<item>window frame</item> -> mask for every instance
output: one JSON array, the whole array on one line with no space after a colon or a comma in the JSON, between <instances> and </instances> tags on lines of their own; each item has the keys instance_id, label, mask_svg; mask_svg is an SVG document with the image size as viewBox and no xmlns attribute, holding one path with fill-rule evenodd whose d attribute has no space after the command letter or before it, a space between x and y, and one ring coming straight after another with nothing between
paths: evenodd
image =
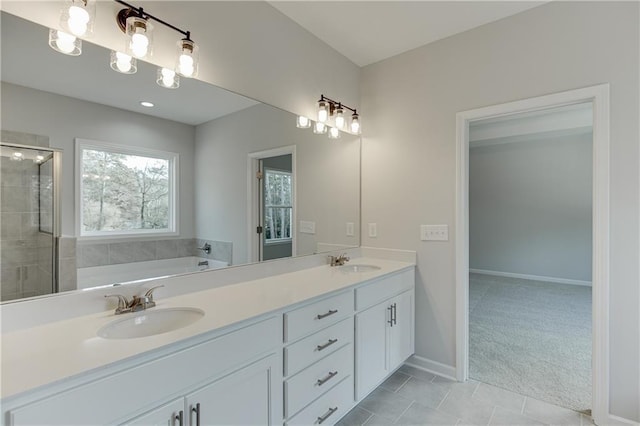
<instances>
[{"instance_id":1,"label":"window frame","mask_svg":"<svg viewBox=\"0 0 640 426\"><path fill-rule=\"evenodd\" d=\"M266 232L263 238L264 245L270 245L287 244L292 243L293 239L294 227L293 223L294 219L293 215L295 200L293 176L293 172L291 171L278 169L271 167L266 167L263 169L264 175L263 191L266 191L267 174L270 172L273 173L288 175L291 180L291 203L288 205L276 205L268 206L264 203L263 222L266 215L266 208L288 208L290 212L290 237L286 238L268 239L266 237ZM263 225L266 230L266 223Z\"/></svg>"},{"instance_id":2,"label":"window frame","mask_svg":"<svg viewBox=\"0 0 640 426\"><path fill-rule=\"evenodd\" d=\"M179 195L178 191L179 179L179 154L174 152L159 150L144 147L124 145L110 142L75 138L75 210L76 218L75 229L77 239L83 241L149 237L166 237L179 236ZM168 229L149 229L106 231L83 231L83 199L82 195L83 185L82 179L83 171L82 153L86 150L94 150L126 155L144 156L169 161L169 208Z\"/></svg>"}]
</instances>

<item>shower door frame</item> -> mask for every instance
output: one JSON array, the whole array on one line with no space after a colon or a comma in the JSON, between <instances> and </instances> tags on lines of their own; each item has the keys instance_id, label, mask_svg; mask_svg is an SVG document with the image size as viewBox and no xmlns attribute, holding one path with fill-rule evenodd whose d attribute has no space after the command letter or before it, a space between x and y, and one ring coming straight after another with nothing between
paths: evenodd
<instances>
[{"instance_id":1,"label":"shower door frame","mask_svg":"<svg viewBox=\"0 0 640 426\"><path fill-rule=\"evenodd\" d=\"M53 167L52 176L53 181L52 224L52 237L53 241L52 248L52 293L35 297L47 297L51 295L59 293L59 269L58 265L59 255L59 239L61 232L61 180L62 150L56 148L37 146L19 144L8 142L0 141L0 146L21 149L25 149L48 152L52 154ZM10 303L20 301L24 299L16 299L7 301L1 303Z\"/></svg>"}]
</instances>

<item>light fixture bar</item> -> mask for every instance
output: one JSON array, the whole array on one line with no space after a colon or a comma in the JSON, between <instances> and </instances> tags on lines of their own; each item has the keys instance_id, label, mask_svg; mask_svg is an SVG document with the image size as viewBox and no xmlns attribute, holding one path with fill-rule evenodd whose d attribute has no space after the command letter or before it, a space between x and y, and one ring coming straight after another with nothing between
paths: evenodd
<instances>
[{"instance_id":1,"label":"light fixture bar","mask_svg":"<svg viewBox=\"0 0 640 426\"><path fill-rule=\"evenodd\" d=\"M138 8L124 1L120 0L114 0L115 2L125 6L133 11L140 17L144 19L151 19L175 31L180 33L185 36L187 40L191 40L190 37L190 31L185 31L167 22L148 13L144 11L142 7ZM119 19L120 28L123 30L127 27ZM126 21L126 16L124 16L124 20ZM118 16L120 19L120 14Z\"/></svg>"}]
</instances>

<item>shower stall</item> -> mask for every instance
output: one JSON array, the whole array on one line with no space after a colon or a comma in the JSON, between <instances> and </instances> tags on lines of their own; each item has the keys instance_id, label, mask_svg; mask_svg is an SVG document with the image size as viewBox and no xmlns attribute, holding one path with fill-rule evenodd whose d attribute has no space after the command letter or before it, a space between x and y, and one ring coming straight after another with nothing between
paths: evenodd
<instances>
[{"instance_id":1,"label":"shower stall","mask_svg":"<svg viewBox=\"0 0 640 426\"><path fill-rule=\"evenodd\" d=\"M61 152L47 147L30 146L1 142L0 147L0 296L1 302L55 293L58 289L57 246L59 234L59 169Z\"/></svg>"}]
</instances>

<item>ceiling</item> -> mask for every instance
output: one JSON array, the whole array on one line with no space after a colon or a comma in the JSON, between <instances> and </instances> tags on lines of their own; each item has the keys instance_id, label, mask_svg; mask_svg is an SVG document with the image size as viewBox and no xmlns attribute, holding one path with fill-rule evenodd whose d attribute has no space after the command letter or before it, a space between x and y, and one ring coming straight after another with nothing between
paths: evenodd
<instances>
[{"instance_id":1,"label":"ceiling","mask_svg":"<svg viewBox=\"0 0 640 426\"><path fill-rule=\"evenodd\" d=\"M84 41L82 55L73 57L57 53L47 45L48 29L42 26L3 12L1 23L1 73L2 81L157 117L192 125L197 125L252 106L259 102L200 81L183 78L179 89L164 89L156 84L157 67L139 60L137 74L126 75L113 71L109 65L111 51ZM156 105L152 108L146 108L140 105L140 101L150 101Z\"/></svg>"},{"instance_id":2,"label":"ceiling","mask_svg":"<svg viewBox=\"0 0 640 426\"><path fill-rule=\"evenodd\" d=\"M545 3L547 1L359 1L268 1L271 5L359 66L365 66L421 46L521 12Z\"/></svg>"}]
</instances>

